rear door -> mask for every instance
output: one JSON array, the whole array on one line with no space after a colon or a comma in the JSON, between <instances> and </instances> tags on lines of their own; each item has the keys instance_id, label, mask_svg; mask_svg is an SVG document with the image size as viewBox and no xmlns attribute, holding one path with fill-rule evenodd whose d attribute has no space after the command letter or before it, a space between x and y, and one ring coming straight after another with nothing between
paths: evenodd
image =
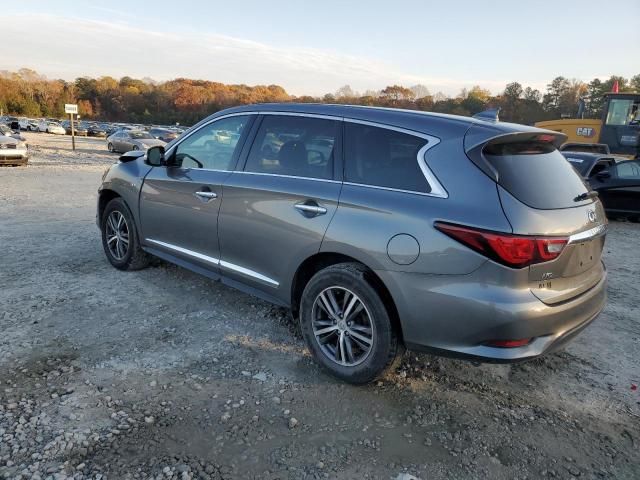
<instances>
[{"instance_id":1,"label":"rear door","mask_svg":"<svg viewBox=\"0 0 640 480\"><path fill-rule=\"evenodd\" d=\"M145 178L140 197L140 213L143 242L146 246L213 271L217 271L220 257L217 231L218 215L222 199L222 184L236 164L239 152L253 117L249 115L236 115L219 119L200 127L167 152L166 157L168 165L164 167L154 167ZM220 131L236 133L235 141L221 141Z\"/></svg>"},{"instance_id":2,"label":"rear door","mask_svg":"<svg viewBox=\"0 0 640 480\"><path fill-rule=\"evenodd\" d=\"M319 250L324 235L336 209L342 184L335 175L340 157L340 120L333 118L284 114L269 114L262 117L251 146L247 148L245 165L241 170L233 172L223 183L224 196L219 218L219 231L222 273L229 279L255 288L286 303L289 299L293 274L302 261Z\"/></svg>"},{"instance_id":3,"label":"rear door","mask_svg":"<svg viewBox=\"0 0 640 480\"><path fill-rule=\"evenodd\" d=\"M597 175L590 179L591 184L598 192L606 211L613 214L634 215L640 216L640 161L625 161L609 167L605 175Z\"/></svg>"}]
</instances>

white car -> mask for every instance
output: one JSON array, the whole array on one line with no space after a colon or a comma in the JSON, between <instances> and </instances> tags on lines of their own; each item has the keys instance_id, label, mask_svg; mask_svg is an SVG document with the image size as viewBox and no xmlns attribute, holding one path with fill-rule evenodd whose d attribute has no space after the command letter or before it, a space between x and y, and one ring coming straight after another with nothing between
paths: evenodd
<instances>
[{"instance_id":1,"label":"white car","mask_svg":"<svg viewBox=\"0 0 640 480\"><path fill-rule=\"evenodd\" d=\"M16 166L21 165L26 165L28 161L29 151L26 143L15 138L2 135L4 136L0 136L0 165L12 165Z\"/></svg>"},{"instance_id":2,"label":"white car","mask_svg":"<svg viewBox=\"0 0 640 480\"><path fill-rule=\"evenodd\" d=\"M43 120L38 123L38 131L43 132L60 135L65 135L66 133L65 129L59 123Z\"/></svg>"}]
</instances>

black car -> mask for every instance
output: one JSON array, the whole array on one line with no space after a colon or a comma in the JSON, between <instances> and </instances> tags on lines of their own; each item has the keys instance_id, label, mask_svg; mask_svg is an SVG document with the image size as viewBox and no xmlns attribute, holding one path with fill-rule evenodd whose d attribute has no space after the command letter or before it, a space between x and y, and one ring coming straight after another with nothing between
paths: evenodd
<instances>
[{"instance_id":1,"label":"black car","mask_svg":"<svg viewBox=\"0 0 640 480\"><path fill-rule=\"evenodd\" d=\"M614 218L624 218L636 222L640 221L640 160L626 160L622 157L578 152L566 152L562 152L568 160L580 174L599 195L608 216Z\"/></svg>"},{"instance_id":2,"label":"black car","mask_svg":"<svg viewBox=\"0 0 640 480\"><path fill-rule=\"evenodd\" d=\"M592 144L576 142L568 142L559 147L560 152L579 152L600 154L607 155L611 153L608 145L599 143L592 143Z\"/></svg>"},{"instance_id":3,"label":"black car","mask_svg":"<svg viewBox=\"0 0 640 480\"><path fill-rule=\"evenodd\" d=\"M88 136L101 137L105 137L108 135L107 134L106 130L99 125L97 124L92 124L87 127L87 132Z\"/></svg>"}]
</instances>

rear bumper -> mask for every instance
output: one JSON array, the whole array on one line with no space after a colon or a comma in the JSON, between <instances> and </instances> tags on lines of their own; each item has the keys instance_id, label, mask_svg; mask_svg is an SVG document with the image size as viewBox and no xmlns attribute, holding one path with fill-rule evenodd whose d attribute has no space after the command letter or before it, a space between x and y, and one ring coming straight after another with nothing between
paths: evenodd
<instances>
[{"instance_id":1,"label":"rear bumper","mask_svg":"<svg viewBox=\"0 0 640 480\"><path fill-rule=\"evenodd\" d=\"M511 362L531 359L559 348L568 342L591 323L601 312L606 302L606 270L597 284L577 297L557 305L547 305L534 296L528 288L510 288L493 284L479 272L482 268L478 271L466 276L432 275L419 275L396 272L377 272L391 291L399 313L405 344L409 349L426 351L448 356L463 357L492 362ZM525 346L513 348L502 348L485 345L490 340L511 340L532 338L531 342Z\"/></svg>"}]
</instances>

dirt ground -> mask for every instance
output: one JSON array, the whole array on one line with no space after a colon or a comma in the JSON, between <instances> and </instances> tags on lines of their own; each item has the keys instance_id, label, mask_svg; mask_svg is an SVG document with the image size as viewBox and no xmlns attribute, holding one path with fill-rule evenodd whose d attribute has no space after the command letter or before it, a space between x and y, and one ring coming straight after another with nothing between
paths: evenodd
<instances>
[{"instance_id":1,"label":"dirt ground","mask_svg":"<svg viewBox=\"0 0 640 480\"><path fill-rule=\"evenodd\" d=\"M80 139L77 153L70 152L70 138L27 133L34 152L29 167L0 169L0 478L47 479L209 478L276 479L335 478L426 479L640 478L640 391L634 386L640 384L640 256L638 252L640 225L612 221L604 252L610 275L608 306L599 318L562 352L532 362L512 365L481 365L409 352L399 370L375 385L355 387L339 383L318 369L307 353L297 327L286 311L184 270L162 262L141 272L124 273L111 268L103 254L95 219L96 192L103 171L116 159L105 150L104 140Z\"/></svg>"}]
</instances>

